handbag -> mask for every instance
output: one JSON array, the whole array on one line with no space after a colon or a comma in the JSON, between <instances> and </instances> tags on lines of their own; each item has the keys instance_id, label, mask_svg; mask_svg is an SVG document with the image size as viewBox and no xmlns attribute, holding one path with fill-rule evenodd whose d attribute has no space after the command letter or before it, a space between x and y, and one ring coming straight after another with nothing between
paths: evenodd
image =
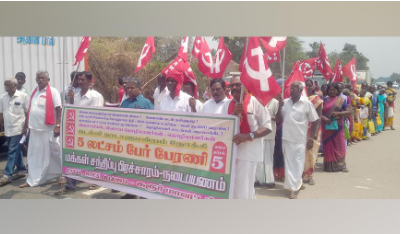
<instances>
[{"instance_id":1,"label":"handbag","mask_svg":"<svg viewBox=\"0 0 401 234\"><path fill-rule=\"evenodd\" d=\"M381 118L379 113L376 118L376 122L378 126L382 125L382 123Z\"/></svg>"},{"instance_id":2,"label":"handbag","mask_svg":"<svg viewBox=\"0 0 401 234\"><path fill-rule=\"evenodd\" d=\"M344 129L345 137L347 140L351 139L351 136L350 136L348 128L346 124L345 123L344 121Z\"/></svg>"},{"instance_id":3,"label":"handbag","mask_svg":"<svg viewBox=\"0 0 401 234\"><path fill-rule=\"evenodd\" d=\"M394 108L393 107L389 107L388 110L387 118L389 118L394 117Z\"/></svg>"},{"instance_id":4,"label":"handbag","mask_svg":"<svg viewBox=\"0 0 401 234\"><path fill-rule=\"evenodd\" d=\"M369 134L370 132L372 134L376 132L375 130L375 126L372 120L369 120L368 125Z\"/></svg>"},{"instance_id":5,"label":"handbag","mask_svg":"<svg viewBox=\"0 0 401 234\"><path fill-rule=\"evenodd\" d=\"M362 107L360 108L359 117L362 119L367 119L369 115L368 108L364 107Z\"/></svg>"},{"instance_id":6,"label":"handbag","mask_svg":"<svg viewBox=\"0 0 401 234\"><path fill-rule=\"evenodd\" d=\"M331 124L327 124L326 122L325 127L325 129L328 130L338 130L338 125L337 121L336 121L332 119L330 123Z\"/></svg>"}]
</instances>

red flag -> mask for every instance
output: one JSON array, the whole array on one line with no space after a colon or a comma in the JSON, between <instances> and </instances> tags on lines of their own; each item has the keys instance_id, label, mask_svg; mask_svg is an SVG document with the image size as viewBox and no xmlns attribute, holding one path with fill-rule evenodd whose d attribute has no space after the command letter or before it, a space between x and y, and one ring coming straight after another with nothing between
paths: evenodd
<instances>
[{"instance_id":1,"label":"red flag","mask_svg":"<svg viewBox=\"0 0 401 234\"><path fill-rule=\"evenodd\" d=\"M202 44L198 59L199 60L198 65L200 71L207 76L211 78L221 78L223 75L225 70L230 62L232 58L232 54L226 46L223 37L221 37L219 43L214 61L212 57L208 46L207 45L206 41Z\"/></svg>"},{"instance_id":2,"label":"red flag","mask_svg":"<svg viewBox=\"0 0 401 234\"><path fill-rule=\"evenodd\" d=\"M183 39L181 41L181 45L178 53L178 57L182 57L181 58L187 61L188 44L189 39L187 38L189 37L183 37Z\"/></svg>"},{"instance_id":3,"label":"red flag","mask_svg":"<svg viewBox=\"0 0 401 234\"><path fill-rule=\"evenodd\" d=\"M290 75L287 79L284 84L284 98L289 98L290 96L290 90L291 84L295 81L299 81L303 84L304 88L303 92L302 93L303 96L307 96L305 82L305 78L302 71L301 66L305 64L299 61L295 63L294 62L293 69Z\"/></svg>"},{"instance_id":4,"label":"red flag","mask_svg":"<svg viewBox=\"0 0 401 234\"><path fill-rule=\"evenodd\" d=\"M138 63L136 69L135 68L135 73L147 65L147 63L151 60L153 52L154 53L155 53L154 38L152 37L148 37L143 48L141 52L140 58L138 59Z\"/></svg>"},{"instance_id":5,"label":"red flag","mask_svg":"<svg viewBox=\"0 0 401 234\"><path fill-rule=\"evenodd\" d=\"M82 60L85 56L89 47L91 39L91 37L83 37L81 41L80 47L79 48L75 56L76 60L74 64L72 65L74 66L79 62L83 61Z\"/></svg>"},{"instance_id":6,"label":"red flag","mask_svg":"<svg viewBox=\"0 0 401 234\"><path fill-rule=\"evenodd\" d=\"M268 63L271 63L280 61L280 53L278 52L274 52L270 53L269 51L266 51L264 55Z\"/></svg>"},{"instance_id":7,"label":"red flag","mask_svg":"<svg viewBox=\"0 0 401 234\"><path fill-rule=\"evenodd\" d=\"M199 71L203 73L206 76L214 79L218 78L222 78L225 70L230 62L232 58L232 54L226 46L223 37L221 37L219 43L214 61L213 59L206 41L201 42L201 47L200 51L198 55L198 65Z\"/></svg>"},{"instance_id":8,"label":"red flag","mask_svg":"<svg viewBox=\"0 0 401 234\"><path fill-rule=\"evenodd\" d=\"M312 77L313 73L315 69L315 66L317 58L311 58L309 59L300 61L299 64L299 69L303 74L305 78L309 78ZM296 61L293 65L293 70L297 64Z\"/></svg>"},{"instance_id":9,"label":"red flag","mask_svg":"<svg viewBox=\"0 0 401 234\"><path fill-rule=\"evenodd\" d=\"M342 60L338 59L335 65L333 77L332 82L333 83L343 82L343 72L342 68L341 61Z\"/></svg>"},{"instance_id":10,"label":"red flag","mask_svg":"<svg viewBox=\"0 0 401 234\"><path fill-rule=\"evenodd\" d=\"M316 65L319 70L325 78L327 80L329 80L333 78L333 74L330 65L329 60L324 47L322 43L321 42L320 46L318 58L316 61Z\"/></svg>"},{"instance_id":11,"label":"red flag","mask_svg":"<svg viewBox=\"0 0 401 234\"><path fill-rule=\"evenodd\" d=\"M350 62L345 65L342 69L344 74L352 83L355 90L357 80L356 67L356 59L357 58L353 57Z\"/></svg>"},{"instance_id":12,"label":"red flag","mask_svg":"<svg viewBox=\"0 0 401 234\"><path fill-rule=\"evenodd\" d=\"M287 38L288 37L260 37L262 43L264 47L269 53L273 53L275 52L277 53L286 46Z\"/></svg>"},{"instance_id":13,"label":"red flag","mask_svg":"<svg viewBox=\"0 0 401 234\"><path fill-rule=\"evenodd\" d=\"M196 37L193 44L192 55L197 58L198 58L198 57L200 50L201 46L201 42L204 41L204 38L200 37Z\"/></svg>"},{"instance_id":14,"label":"red flag","mask_svg":"<svg viewBox=\"0 0 401 234\"><path fill-rule=\"evenodd\" d=\"M266 106L270 100L280 93L281 89L274 78L266 60L263 55L263 51L259 42L258 37L249 37L248 42L247 51L242 56L245 58L241 59L244 63L239 66L243 66L241 75L240 79L243 84L255 97L263 106Z\"/></svg>"}]
</instances>

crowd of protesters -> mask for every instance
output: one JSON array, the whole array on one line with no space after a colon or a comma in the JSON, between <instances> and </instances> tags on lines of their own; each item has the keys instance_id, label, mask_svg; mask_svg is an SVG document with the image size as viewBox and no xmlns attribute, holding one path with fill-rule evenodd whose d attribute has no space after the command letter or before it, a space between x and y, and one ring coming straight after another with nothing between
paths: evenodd
<instances>
[{"instance_id":1,"label":"crowd of protesters","mask_svg":"<svg viewBox=\"0 0 401 234\"><path fill-rule=\"evenodd\" d=\"M182 112L193 112L220 115L232 115L241 116L238 132L232 140L237 147L234 198L243 199L255 199L255 186L275 188L275 181L282 179L291 199L296 199L299 191L305 188L304 184L314 185L315 181L313 176L319 152L324 155L324 172L348 172L345 159L347 147L385 131L387 126L393 130L394 102L397 93L392 87L392 83L388 82L386 87L378 87L364 83L359 87L354 87L349 84L339 83L323 84L320 89L318 82L308 79L303 83L296 81L290 85L290 97L283 100L281 93L270 101L266 107L262 106L242 84L239 76L234 76L229 83L221 79L212 79L204 95L204 104L198 99L197 87L191 82L184 83L184 73L174 70L167 75L158 75L158 85L152 97L144 97L141 92L142 85L139 79L134 77L119 77L120 89L118 93L119 101L117 105L105 103L102 95L93 88L92 75L88 72L72 72L71 77L71 84L60 92L49 85L50 77L48 71L37 71L36 76L37 87L30 92L23 88L26 78L22 71L11 77L6 78L4 84L6 92L0 97L0 125L4 126L4 131L8 145L8 158L4 174L0 181L0 186L4 186L14 180L27 177L26 183L19 186L21 188L39 186L53 179L62 178L59 140L61 112L63 103L87 106L117 106L124 108ZM75 191L77 181L67 178L65 186L56 195ZM135 198L135 195L127 194L121 198ZM283 85L285 79L278 79L279 86ZM27 166L24 162L23 154L27 154ZM88 189L97 189L97 185L91 185ZM307 96L301 95L306 90Z\"/></svg>"}]
</instances>

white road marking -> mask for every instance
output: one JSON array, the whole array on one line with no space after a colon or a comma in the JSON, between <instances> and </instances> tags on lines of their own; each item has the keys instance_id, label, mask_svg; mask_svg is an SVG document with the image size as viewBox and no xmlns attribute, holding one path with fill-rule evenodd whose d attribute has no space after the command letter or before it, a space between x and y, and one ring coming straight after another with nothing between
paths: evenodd
<instances>
[{"instance_id":1,"label":"white road marking","mask_svg":"<svg viewBox=\"0 0 401 234\"><path fill-rule=\"evenodd\" d=\"M106 190L108 188L102 187L99 188L95 190L91 190L81 193L88 196L89 196L102 191Z\"/></svg>"},{"instance_id":2,"label":"white road marking","mask_svg":"<svg viewBox=\"0 0 401 234\"><path fill-rule=\"evenodd\" d=\"M360 186L354 186L357 188L365 189L369 190L373 188L371 188Z\"/></svg>"}]
</instances>

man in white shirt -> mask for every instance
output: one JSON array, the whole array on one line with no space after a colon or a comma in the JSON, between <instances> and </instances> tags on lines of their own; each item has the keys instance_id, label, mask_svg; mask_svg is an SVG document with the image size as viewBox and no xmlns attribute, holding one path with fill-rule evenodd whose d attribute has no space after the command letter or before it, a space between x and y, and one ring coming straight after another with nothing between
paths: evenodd
<instances>
[{"instance_id":1,"label":"man in white shirt","mask_svg":"<svg viewBox=\"0 0 401 234\"><path fill-rule=\"evenodd\" d=\"M160 106L161 102L165 97L169 95L169 91L166 85L166 77L162 74L158 76L158 86L155 90L153 95L154 103L154 109L156 110L160 110Z\"/></svg>"},{"instance_id":2,"label":"man in white shirt","mask_svg":"<svg viewBox=\"0 0 401 234\"><path fill-rule=\"evenodd\" d=\"M225 92L227 87L225 81L222 79L213 79L210 83L210 87L211 93L213 98L205 102L202 109L202 113L219 114L224 114L228 113L228 105L230 101L226 96Z\"/></svg>"},{"instance_id":3,"label":"man in white shirt","mask_svg":"<svg viewBox=\"0 0 401 234\"><path fill-rule=\"evenodd\" d=\"M61 94L61 97L62 103L64 100L66 104L70 103L69 97L68 94L71 89L75 94L76 94L80 92L80 88L78 82L78 77L80 74L81 73L77 71L73 71L70 75L71 82L65 89ZM75 80L74 78L75 76Z\"/></svg>"},{"instance_id":4,"label":"man in white shirt","mask_svg":"<svg viewBox=\"0 0 401 234\"><path fill-rule=\"evenodd\" d=\"M103 107L103 101L94 91L90 89L92 78L92 74L85 72L81 72L78 76L78 83L80 88L80 92L74 95L74 93L71 89L68 94L70 102L69 104L80 106L92 106ZM57 191L54 195L59 195L75 191L76 189L76 185L77 181L75 179L67 178L67 183L64 190ZM95 185L91 185L89 189L92 190L96 189L98 187Z\"/></svg>"},{"instance_id":5,"label":"man in white shirt","mask_svg":"<svg viewBox=\"0 0 401 234\"><path fill-rule=\"evenodd\" d=\"M289 199L295 199L299 190L302 188L302 175L304 168L306 147L310 150L313 146L313 139L317 140L317 130L319 117L313 105L307 97L301 96L304 89L303 85L300 81L296 81L291 84L290 91L290 98L285 99L280 105L279 114L281 112L283 119L283 135L282 139L285 167L285 175L284 188L291 191ZM308 122L312 122L311 129L311 138L307 141Z\"/></svg>"},{"instance_id":6,"label":"man in white shirt","mask_svg":"<svg viewBox=\"0 0 401 234\"><path fill-rule=\"evenodd\" d=\"M189 105L191 108L192 112L201 112L203 105L203 103L198 100L197 97L194 92L195 88L195 85L191 82L186 82L183 86L183 92L184 92L191 96L190 100L189 101Z\"/></svg>"},{"instance_id":7,"label":"man in white shirt","mask_svg":"<svg viewBox=\"0 0 401 234\"><path fill-rule=\"evenodd\" d=\"M185 93L186 92L181 91L181 87L183 83L183 73L177 70L170 70L168 76L167 74L166 79L167 87L169 91L169 95L168 95L162 99L160 106L160 110L165 111L191 112L192 112L191 108L189 105L189 99L192 97Z\"/></svg>"},{"instance_id":8,"label":"man in white shirt","mask_svg":"<svg viewBox=\"0 0 401 234\"><path fill-rule=\"evenodd\" d=\"M232 78L230 85L231 93L234 98L230 102L228 108L228 114L241 115L240 126L240 133L234 136L233 141L237 146L237 156L235 170L235 178L234 199L256 199L254 186L257 162L263 162L263 157L261 153L263 150L263 137L271 132L271 119L267 109L260 104L256 99L256 98L250 95L242 84L238 75ZM241 86L244 91L244 96L243 103L239 103L241 92Z\"/></svg>"},{"instance_id":9,"label":"man in white shirt","mask_svg":"<svg viewBox=\"0 0 401 234\"><path fill-rule=\"evenodd\" d=\"M29 170L27 183L21 185L20 188L37 186L43 184L52 179L59 177L61 173L60 143L59 142L60 127L61 111L61 102L60 93L54 88L49 86L49 72L40 70L36 74L36 80L38 87L34 89L32 93L28 110L28 119L27 123L30 130L28 153L28 157Z\"/></svg>"},{"instance_id":10,"label":"man in white shirt","mask_svg":"<svg viewBox=\"0 0 401 234\"><path fill-rule=\"evenodd\" d=\"M276 117L279 107L279 103L277 99L272 99L266 107L271 117L271 123L272 129L271 133L263 138L264 143L263 158L263 162L258 163L256 173L256 185L265 185L270 188L275 187L275 183L273 167L273 157L275 144L276 126Z\"/></svg>"},{"instance_id":11,"label":"man in white shirt","mask_svg":"<svg viewBox=\"0 0 401 234\"><path fill-rule=\"evenodd\" d=\"M17 173L14 177L19 179L25 177L24 173L26 169L23 161L23 157L20 144L19 143L22 137L26 132L26 127L25 123L29 102L29 96L24 92L18 91L17 88L18 83L16 78L8 77L4 83L6 93L0 97L0 126L4 126L5 134L8 146L8 152L7 163L4 172L4 176L0 180L0 187L10 183L13 177L14 168L17 168Z\"/></svg>"}]
</instances>

